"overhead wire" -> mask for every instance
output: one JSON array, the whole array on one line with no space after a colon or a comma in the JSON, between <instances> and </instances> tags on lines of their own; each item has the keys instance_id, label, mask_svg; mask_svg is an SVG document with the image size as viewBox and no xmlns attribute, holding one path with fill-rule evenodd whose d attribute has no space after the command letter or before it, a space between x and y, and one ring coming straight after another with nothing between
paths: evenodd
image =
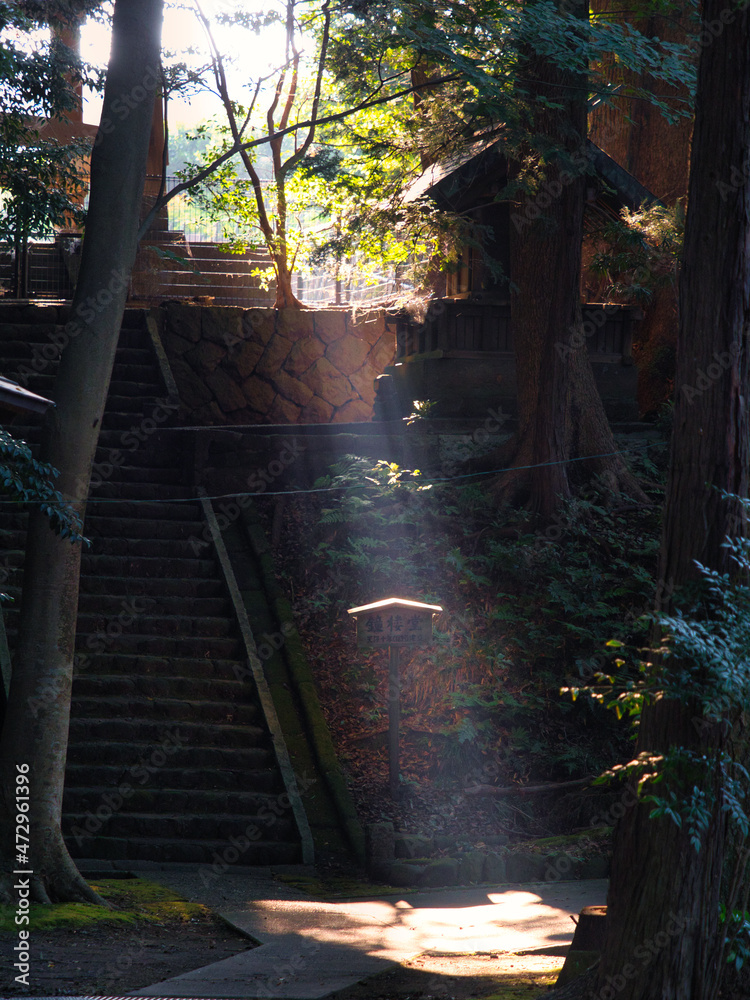
<instances>
[{"instance_id":1,"label":"overhead wire","mask_svg":"<svg viewBox=\"0 0 750 1000\"><path fill-rule=\"evenodd\" d=\"M198 502L204 499L214 501L236 499L240 497L273 496L298 496L311 494L382 488L382 484L365 482L317 487L281 490L240 491L201 497L159 498L96 497L90 494L86 499L86 503L127 503L131 504L148 503L181 503ZM626 454L621 450L611 452L519 466L510 466L503 468L465 473L451 476L427 478L413 476L413 481L421 486L438 486L481 477L500 475L509 472L525 471L533 469L593 460ZM25 500L9 498L0 498L0 504L26 505L36 503L50 505L51 500ZM414 471L404 469L404 475Z\"/></svg>"}]
</instances>

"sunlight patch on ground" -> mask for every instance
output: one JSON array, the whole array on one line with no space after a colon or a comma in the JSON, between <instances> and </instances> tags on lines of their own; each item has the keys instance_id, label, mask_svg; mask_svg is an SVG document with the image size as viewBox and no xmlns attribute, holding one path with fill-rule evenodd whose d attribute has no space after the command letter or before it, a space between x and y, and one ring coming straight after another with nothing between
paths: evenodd
<instances>
[{"instance_id":1,"label":"sunlight patch on ground","mask_svg":"<svg viewBox=\"0 0 750 1000\"><path fill-rule=\"evenodd\" d=\"M437 893L430 897L415 897L413 904L408 898L334 903L330 902L263 900L252 903L253 909L262 911L264 928L274 934L296 933L322 943L335 943L372 955L395 957L427 952L446 955L508 953L533 948L557 948L570 943L574 929L567 906L546 903L535 892L512 890L488 893L479 889L464 895L454 892Z\"/></svg>"},{"instance_id":2,"label":"sunlight patch on ground","mask_svg":"<svg viewBox=\"0 0 750 1000\"><path fill-rule=\"evenodd\" d=\"M434 977L432 992L429 978L424 985L425 996L432 996L446 1000L453 995L465 995L461 985L467 978L485 980L487 985L471 991L473 995L484 1000L515 1000L518 996L531 1000L543 996L547 989L555 983L564 962L563 957L542 955L524 956L510 955L488 956L458 956L454 957L422 955L402 964L402 968L415 970L429 977Z\"/></svg>"}]
</instances>

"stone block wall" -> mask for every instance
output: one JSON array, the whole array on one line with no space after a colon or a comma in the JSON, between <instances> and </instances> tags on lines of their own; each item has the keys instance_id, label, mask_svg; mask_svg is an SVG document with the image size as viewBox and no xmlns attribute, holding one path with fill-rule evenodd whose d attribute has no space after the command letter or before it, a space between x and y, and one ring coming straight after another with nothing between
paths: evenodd
<instances>
[{"instance_id":1,"label":"stone block wall","mask_svg":"<svg viewBox=\"0 0 750 1000\"><path fill-rule=\"evenodd\" d=\"M394 359L395 335L387 332L382 312L355 322L347 309L285 310L203 306L171 301L159 307L162 341L189 419L200 425L328 423L372 420L376 379Z\"/></svg>"}]
</instances>

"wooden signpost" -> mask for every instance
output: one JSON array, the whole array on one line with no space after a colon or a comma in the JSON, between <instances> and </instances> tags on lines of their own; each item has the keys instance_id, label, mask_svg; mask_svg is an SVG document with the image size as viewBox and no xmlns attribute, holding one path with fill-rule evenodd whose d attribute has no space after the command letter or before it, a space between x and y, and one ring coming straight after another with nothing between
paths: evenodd
<instances>
[{"instance_id":1,"label":"wooden signpost","mask_svg":"<svg viewBox=\"0 0 750 1000\"><path fill-rule=\"evenodd\" d=\"M432 621L435 614L442 612L442 607L398 598L388 598L365 606L349 609L348 613L356 619L357 629L357 643L360 648L389 648L389 686L388 699L389 721L389 785L392 798L398 797L399 787L400 665L399 663L401 646L427 645L432 641Z\"/></svg>"}]
</instances>

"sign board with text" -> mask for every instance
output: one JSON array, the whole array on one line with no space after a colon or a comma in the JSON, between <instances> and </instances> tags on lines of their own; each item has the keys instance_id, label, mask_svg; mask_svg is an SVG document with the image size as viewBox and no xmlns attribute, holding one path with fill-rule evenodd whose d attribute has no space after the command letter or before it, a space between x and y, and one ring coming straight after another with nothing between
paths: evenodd
<instances>
[{"instance_id":1,"label":"sign board with text","mask_svg":"<svg viewBox=\"0 0 750 1000\"><path fill-rule=\"evenodd\" d=\"M434 615L442 611L442 607L398 598L390 598L365 606L351 609L347 612L356 618L357 628L357 645L362 648L377 648L393 646L422 645L430 643L432 639L432 620Z\"/></svg>"}]
</instances>

